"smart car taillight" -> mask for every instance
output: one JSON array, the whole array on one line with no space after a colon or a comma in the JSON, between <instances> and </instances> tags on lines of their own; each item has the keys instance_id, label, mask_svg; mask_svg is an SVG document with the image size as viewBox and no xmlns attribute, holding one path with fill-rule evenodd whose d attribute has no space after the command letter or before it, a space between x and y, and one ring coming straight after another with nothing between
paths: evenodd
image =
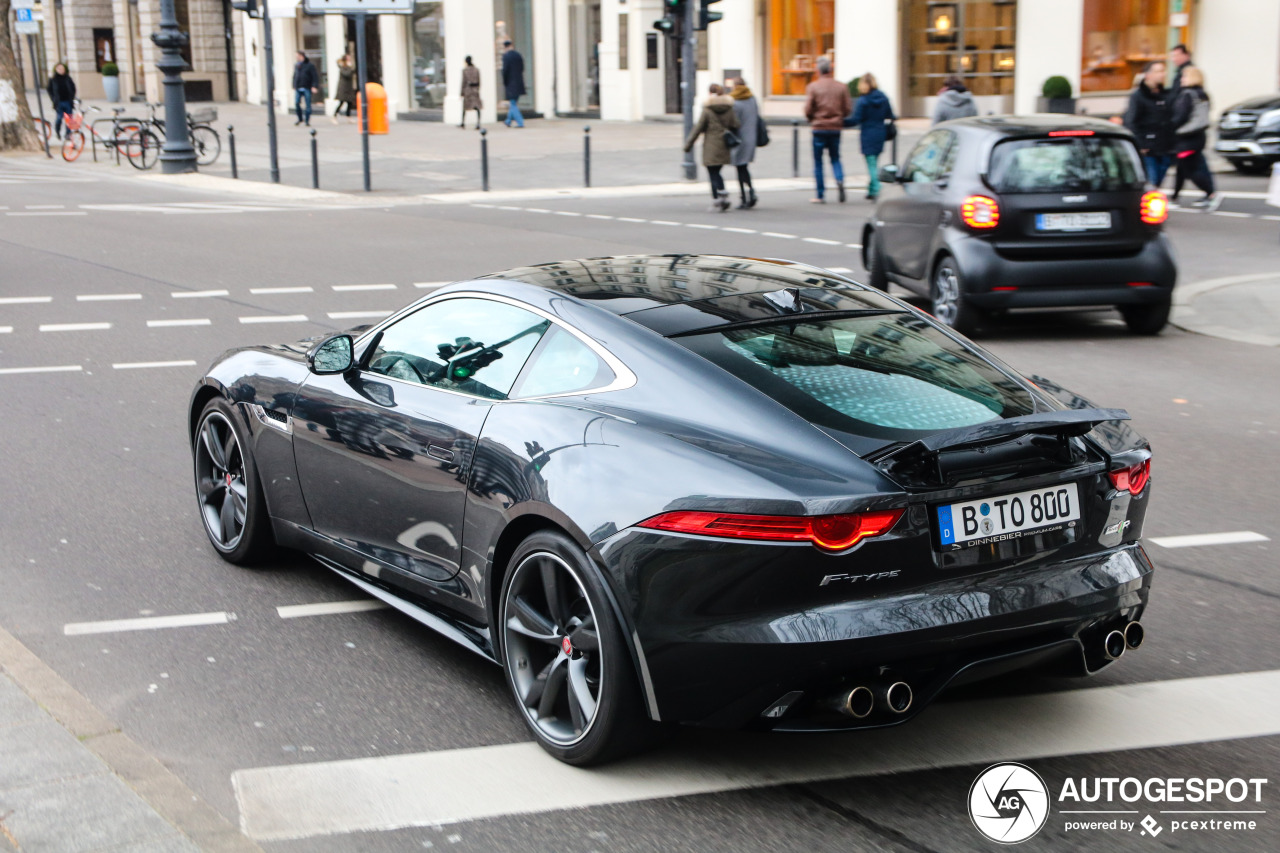
<instances>
[{"instance_id":1,"label":"smart car taillight","mask_svg":"<svg viewBox=\"0 0 1280 853\"><path fill-rule=\"evenodd\" d=\"M1165 195L1159 191L1149 191L1142 196L1140 204L1140 215L1143 223L1155 225L1164 223L1168 216L1168 204Z\"/></svg>"},{"instance_id":2,"label":"smart car taillight","mask_svg":"<svg viewBox=\"0 0 1280 853\"><path fill-rule=\"evenodd\" d=\"M1136 496L1142 492L1150 478L1150 458L1135 465L1109 472L1109 477L1114 487L1119 491L1127 491Z\"/></svg>"},{"instance_id":3,"label":"smart car taillight","mask_svg":"<svg viewBox=\"0 0 1280 853\"><path fill-rule=\"evenodd\" d=\"M660 514L642 522L637 526L650 529L725 538L799 542L808 541L826 551L844 551L865 539L880 536L890 531L904 513L902 509L809 517L755 515L692 511L674 511Z\"/></svg>"},{"instance_id":4,"label":"smart car taillight","mask_svg":"<svg viewBox=\"0 0 1280 853\"><path fill-rule=\"evenodd\" d=\"M982 230L996 227L999 221L999 206L995 199L985 196L973 195L964 199L960 206L961 219L968 226L974 229Z\"/></svg>"}]
</instances>

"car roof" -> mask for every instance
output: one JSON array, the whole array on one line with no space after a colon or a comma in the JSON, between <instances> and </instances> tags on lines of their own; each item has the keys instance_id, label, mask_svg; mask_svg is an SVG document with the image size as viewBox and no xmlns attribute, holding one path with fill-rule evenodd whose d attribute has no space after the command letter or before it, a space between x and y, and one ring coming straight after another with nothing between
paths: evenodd
<instances>
[{"instance_id":1,"label":"car roof","mask_svg":"<svg viewBox=\"0 0 1280 853\"><path fill-rule=\"evenodd\" d=\"M1022 136L1043 134L1057 130L1091 130L1095 132L1126 136L1131 135L1124 127L1105 120L1091 117L1061 114L978 116L951 120L938 126L950 129L966 129L1004 136Z\"/></svg>"}]
</instances>

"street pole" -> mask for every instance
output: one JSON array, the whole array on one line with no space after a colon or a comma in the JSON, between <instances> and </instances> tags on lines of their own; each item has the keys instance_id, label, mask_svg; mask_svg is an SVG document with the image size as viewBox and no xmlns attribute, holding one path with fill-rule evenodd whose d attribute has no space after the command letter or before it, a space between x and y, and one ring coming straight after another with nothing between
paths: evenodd
<instances>
[{"instance_id":1,"label":"street pole","mask_svg":"<svg viewBox=\"0 0 1280 853\"><path fill-rule=\"evenodd\" d=\"M31 55L35 90L42 127L48 128L49 126L44 117L42 95L41 97L42 83L35 40L36 36L32 34L27 34L28 51ZM48 134L42 133L44 149L47 157L51 159L52 155L49 148Z\"/></svg>"},{"instance_id":2,"label":"street pole","mask_svg":"<svg viewBox=\"0 0 1280 853\"><path fill-rule=\"evenodd\" d=\"M681 53L681 87L684 139L688 138L692 132L693 124L693 108L696 84L696 46L695 17L696 13L694 0L686 0L684 7L684 20L682 24ZM684 177L688 180L695 180L697 175L693 154L691 150L684 153L683 165Z\"/></svg>"},{"instance_id":3,"label":"street pole","mask_svg":"<svg viewBox=\"0 0 1280 853\"><path fill-rule=\"evenodd\" d=\"M366 25L367 13L361 11L356 13L356 27L358 82L361 101L361 126L363 161L363 179L365 192L371 191L371 183L369 141L369 121L370 105L367 87L368 81L366 62Z\"/></svg>"},{"instance_id":4,"label":"street pole","mask_svg":"<svg viewBox=\"0 0 1280 853\"><path fill-rule=\"evenodd\" d=\"M181 74L186 64L180 52L188 43L188 35L178 28L174 0L160 0L160 29L150 37L161 50L161 58L155 65L163 74L166 138L159 157L164 174L196 172L196 153L190 142L184 89Z\"/></svg>"},{"instance_id":5,"label":"street pole","mask_svg":"<svg viewBox=\"0 0 1280 853\"><path fill-rule=\"evenodd\" d=\"M264 47L266 70L266 99L268 123L270 178L272 183L280 183L278 155L276 118L274 103L275 84L272 29L269 11L269 0L264 0L261 6L264 31Z\"/></svg>"}]
</instances>

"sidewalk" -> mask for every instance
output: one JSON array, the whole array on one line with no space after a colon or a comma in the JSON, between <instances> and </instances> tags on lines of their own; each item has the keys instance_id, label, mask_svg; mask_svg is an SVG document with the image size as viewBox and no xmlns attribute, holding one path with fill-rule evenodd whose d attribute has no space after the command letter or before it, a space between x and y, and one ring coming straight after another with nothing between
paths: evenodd
<instances>
[{"instance_id":1,"label":"sidewalk","mask_svg":"<svg viewBox=\"0 0 1280 853\"><path fill-rule=\"evenodd\" d=\"M1280 347L1280 274L1265 273L1261 274L1231 276L1197 283L1175 289L1175 306L1172 322L1181 328L1200 334L1251 344Z\"/></svg>"}]
</instances>

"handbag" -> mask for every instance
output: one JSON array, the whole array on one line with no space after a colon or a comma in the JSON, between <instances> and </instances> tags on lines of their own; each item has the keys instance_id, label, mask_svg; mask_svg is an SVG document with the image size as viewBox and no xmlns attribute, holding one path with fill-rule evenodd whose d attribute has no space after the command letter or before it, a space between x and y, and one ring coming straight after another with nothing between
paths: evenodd
<instances>
[{"instance_id":1,"label":"handbag","mask_svg":"<svg viewBox=\"0 0 1280 853\"><path fill-rule=\"evenodd\" d=\"M1189 135L1209 128L1210 108L1209 100L1205 98L1196 101L1190 116L1184 124L1178 127L1175 133L1179 136Z\"/></svg>"},{"instance_id":2,"label":"handbag","mask_svg":"<svg viewBox=\"0 0 1280 853\"><path fill-rule=\"evenodd\" d=\"M756 140L757 147L764 147L768 145L770 141L767 125L762 116L757 115Z\"/></svg>"},{"instance_id":3,"label":"handbag","mask_svg":"<svg viewBox=\"0 0 1280 853\"><path fill-rule=\"evenodd\" d=\"M898 135L898 132L896 127L896 123L893 119L889 119L886 124L885 129L885 137L886 141L892 141L896 139Z\"/></svg>"},{"instance_id":4,"label":"handbag","mask_svg":"<svg viewBox=\"0 0 1280 853\"><path fill-rule=\"evenodd\" d=\"M731 148L737 147L742 141L738 134L732 130L726 129L723 133L723 141L726 147Z\"/></svg>"}]
</instances>

